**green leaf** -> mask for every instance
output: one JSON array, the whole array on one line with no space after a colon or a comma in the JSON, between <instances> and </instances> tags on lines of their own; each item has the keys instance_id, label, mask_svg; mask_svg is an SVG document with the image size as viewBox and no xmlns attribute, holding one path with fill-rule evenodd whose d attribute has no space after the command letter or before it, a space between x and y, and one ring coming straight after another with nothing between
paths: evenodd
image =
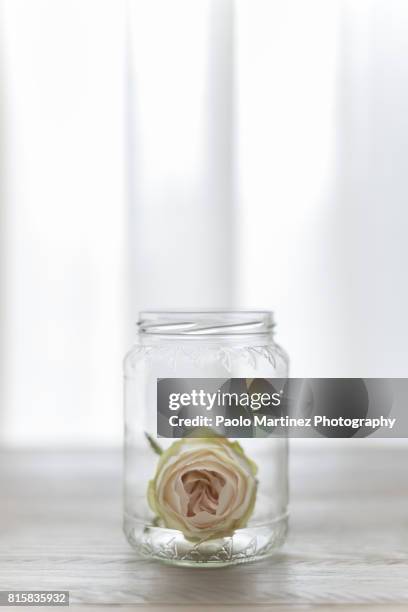
<instances>
[{"instance_id":1,"label":"green leaf","mask_svg":"<svg viewBox=\"0 0 408 612\"><path fill-rule=\"evenodd\" d=\"M159 444L155 441L151 435L146 432L145 433L146 439L147 439L152 449L156 454L160 456L163 452L163 450Z\"/></svg>"}]
</instances>

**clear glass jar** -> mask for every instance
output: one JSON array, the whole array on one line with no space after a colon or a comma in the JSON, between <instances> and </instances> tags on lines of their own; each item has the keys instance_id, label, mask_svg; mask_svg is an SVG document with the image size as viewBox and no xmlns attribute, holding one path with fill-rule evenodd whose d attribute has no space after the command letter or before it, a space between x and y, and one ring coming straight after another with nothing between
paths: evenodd
<instances>
[{"instance_id":1,"label":"clear glass jar","mask_svg":"<svg viewBox=\"0 0 408 612\"><path fill-rule=\"evenodd\" d=\"M157 379L240 378L286 378L288 374L288 360L284 351L274 342L272 334L273 325L272 312L147 312L140 315L138 340L124 360L125 384L125 501L124 530L129 542L140 555L179 565L202 566L228 565L260 559L269 555L283 543L287 532L288 506L288 442L286 438L241 438L236 445L232 439L213 437L180 442L157 436ZM208 519L201 537L199 529L192 533L179 518L187 522L198 521L201 516ZM227 499L242 500L242 513L238 504L228 520L228 506L221 511L221 504ZM177 484L171 487L165 480L171 470L165 470L173 463L179 471ZM197 442L201 453L201 465L194 464L188 474L192 453L197 452ZM168 499L160 495L159 488L167 486ZM227 517L220 526L218 514ZM203 507L192 504L199 497ZM214 456L221 462L215 469ZM256 466L256 477L251 473L252 466ZM245 494L239 488L247 487ZM240 474L233 473L236 466Z\"/></svg>"}]
</instances>

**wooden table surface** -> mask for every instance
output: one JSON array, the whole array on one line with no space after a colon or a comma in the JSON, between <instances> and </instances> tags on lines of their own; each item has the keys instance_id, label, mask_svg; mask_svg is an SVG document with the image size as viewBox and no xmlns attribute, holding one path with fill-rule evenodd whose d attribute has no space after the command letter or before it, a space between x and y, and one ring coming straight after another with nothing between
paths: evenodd
<instances>
[{"instance_id":1,"label":"wooden table surface","mask_svg":"<svg viewBox=\"0 0 408 612\"><path fill-rule=\"evenodd\" d=\"M291 448L291 530L287 544L276 556L264 562L222 569L184 569L138 560L125 540L121 530L121 453L116 451L76 452L4 451L0 453L0 589L61 589L70 591L72 603L127 604L143 603L160 604L349 604L408 604L408 449L399 446L377 447L375 440L325 441L293 441Z\"/></svg>"}]
</instances>

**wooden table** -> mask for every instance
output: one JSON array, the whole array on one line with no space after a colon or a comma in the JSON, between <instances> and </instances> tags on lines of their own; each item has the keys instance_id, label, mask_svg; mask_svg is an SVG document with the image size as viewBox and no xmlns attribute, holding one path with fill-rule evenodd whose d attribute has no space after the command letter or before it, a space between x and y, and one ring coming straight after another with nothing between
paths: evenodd
<instances>
[{"instance_id":1,"label":"wooden table","mask_svg":"<svg viewBox=\"0 0 408 612\"><path fill-rule=\"evenodd\" d=\"M182 569L136 559L121 532L121 455L120 451L42 452L0 452L0 581L1 589L57 589L70 590L73 603L172 604L349 604L408 603L408 449L397 445L378 447L376 440L328 441L293 441L291 456L291 530L288 542L276 556L264 562L214 570Z\"/></svg>"}]
</instances>

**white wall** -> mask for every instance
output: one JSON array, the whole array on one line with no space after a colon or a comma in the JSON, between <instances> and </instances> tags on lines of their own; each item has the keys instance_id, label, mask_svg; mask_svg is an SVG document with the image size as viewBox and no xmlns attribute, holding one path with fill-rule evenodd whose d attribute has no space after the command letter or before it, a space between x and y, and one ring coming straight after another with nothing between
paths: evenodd
<instances>
[{"instance_id":1,"label":"white wall","mask_svg":"<svg viewBox=\"0 0 408 612\"><path fill-rule=\"evenodd\" d=\"M278 337L291 355L293 376L406 376L408 371L408 326L405 315L408 304L407 264L408 188L405 162L408 156L408 124L406 118L408 87L408 3L398 0L327 1L323 0L298 1L241 0L238 27L240 135L240 303L248 307L254 304L276 309Z\"/></svg>"},{"instance_id":2,"label":"white wall","mask_svg":"<svg viewBox=\"0 0 408 612\"><path fill-rule=\"evenodd\" d=\"M256 306L273 309L276 314L278 339L290 353L292 375L335 376L344 360L333 344L343 341L344 330L341 298L336 291L337 276L336 229L331 222L335 204L336 148L336 86L341 16L339 3L322 0L298 1L240 0L237 33L238 50L239 118L239 187L240 303L246 307Z\"/></svg>"},{"instance_id":3,"label":"white wall","mask_svg":"<svg viewBox=\"0 0 408 612\"><path fill-rule=\"evenodd\" d=\"M123 312L126 301L124 235L125 231L123 117L124 95L124 8L115 0L2 0L2 34L0 43L2 107L5 129L1 135L4 162L1 172L5 192L2 204L4 224L5 252L1 292L4 318L1 332L4 348L0 439L10 443L27 444L97 443L119 438L121 431L121 360L123 352Z\"/></svg>"},{"instance_id":4,"label":"white wall","mask_svg":"<svg viewBox=\"0 0 408 612\"><path fill-rule=\"evenodd\" d=\"M406 376L408 336L406 262L408 124L406 120L408 56L408 6L404 0L194 0L130 0L130 14L125 28L125 4L116 0L2 0L0 55L1 190L2 398L0 413L0 440L11 445L115 444L121 437L121 357L131 339L130 324L139 308L231 306L275 309L279 339L291 354L293 375L336 376Z\"/></svg>"},{"instance_id":5,"label":"white wall","mask_svg":"<svg viewBox=\"0 0 408 612\"><path fill-rule=\"evenodd\" d=\"M128 152L130 161L131 267L133 310L146 309L231 307L235 284L234 163L233 0L130 0L129 80L130 88Z\"/></svg>"}]
</instances>

